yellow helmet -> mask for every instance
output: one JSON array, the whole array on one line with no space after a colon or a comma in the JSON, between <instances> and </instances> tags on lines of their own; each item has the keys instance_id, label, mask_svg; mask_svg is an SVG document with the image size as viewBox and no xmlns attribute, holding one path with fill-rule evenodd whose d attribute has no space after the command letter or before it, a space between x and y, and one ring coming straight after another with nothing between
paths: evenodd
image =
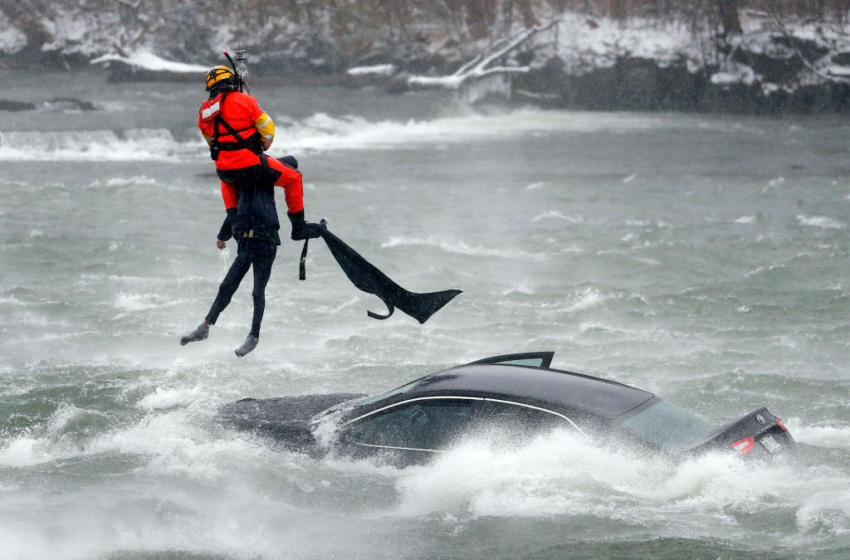
<instances>
[{"instance_id":1,"label":"yellow helmet","mask_svg":"<svg viewBox=\"0 0 850 560\"><path fill-rule=\"evenodd\" d=\"M219 65L210 69L206 77L206 91L210 91L215 85L225 80L229 80L231 82L226 85L232 85L232 80L234 77L233 71L225 66Z\"/></svg>"}]
</instances>

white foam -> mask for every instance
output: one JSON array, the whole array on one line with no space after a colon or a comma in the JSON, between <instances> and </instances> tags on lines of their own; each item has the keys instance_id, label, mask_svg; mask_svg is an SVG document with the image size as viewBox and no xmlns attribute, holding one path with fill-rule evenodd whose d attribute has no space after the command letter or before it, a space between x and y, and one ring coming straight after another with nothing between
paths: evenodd
<instances>
[{"instance_id":1,"label":"white foam","mask_svg":"<svg viewBox=\"0 0 850 560\"><path fill-rule=\"evenodd\" d=\"M25 435L11 440L5 448L0 449L0 465L15 467L23 467L41 464L60 459L76 456L80 451L79 447L72 441L67 440L61 436L76 422L87 416L102 416L100 412L84 410L70 405L62 405L53 414L45 427L41 437L35 437L31 435Z\"/></svg>"},{"instance_id":2,"label":"white foam","mask_svg":"<svg viewBox=\"0 0 850 560\"><path fill-rule=\"evenodd\" d=\"M0 465L8 467L21 467L30 466L47 462L52 460L52 456L45 450L44 442L39 439L27 437L23 437L12 440L6 447L0 449Z\"/></svg>"},{"instance_id":3,"label":"white foam","mask_svg":"<svg viewBox=\"0 0 850 560\"><path fill-rule=\"evenodd\" d=\"M584 219L582 217L578 217L566 216L562 212L553 210L544 213L537 216L532 219L533 222L537 222L548 219L556 219L566 221L573 224L579 224L584 222Z\"/></svg>"},{"instance_id":4,"label":"white foam","mask_svg":"<svg viewBox=\"0 0 850 560\"><path fill-rule=\"evenodd\" d=\"M193 387L173 388L168 388L156 387L153 393L149 394L136 404L137 407L148 410L159 410L188 405L204 395L206 389L200 386Z\"/></svg>"},{"instance_id":5,"label":"white foam","mask_svg":"<svg viewBox=\"0 0 850 560\"><path fill-rule=\"evenodd\" d=\"M281 114L275 117L276 123L286 126L287 147L295 152L310 150L322 151L337 150L380 149L390 150L431 144L446 145L479 140L483 141L514 138L556 131L576 132L640 130L681 126L682 120L676 122L657 116L588 113L561 111L545 111L533 109L521 109L516 111L492 115L467 114L424 121L409 120L405 122L389 121L370 122L358 116L333 117L320 112L298 123Z\"/></svg>"},{"instance_id":6,"label":"white foam","mask_svg":"<svg viewBox=\"0 0 850 560\"><path fill-rule=\"evenodd\" d=\"M382 248L390 248L404 246L425 246L434 247L446 252L465 255L510 258L515 258L519 257L537 259L543 256L521 251L510 251L495 249L491 249L479 246L473 247L461 241L450 241L437 238L433 236L425 238L417 238L395 237L391 238L390 241L381 245Z\"/></svg>"},{"instance_id":7,"label":"white foam","mask_svg":"<svg viewBox=\"0 0 850 560\"><path fill-rule=\"evenodd\" d=\"M105 453L123 455L139 455L149 457L144 469L156 473L184 473L196 479L216 479L222 475L230 460L248 454L254 455L273 452L270 448L258 447L253 440L235 435L224 437L218 432L209 432L205 430L190 408L177 408L166 412L154 411L137 424L129 428L100 436L88 444L84 450L86 454ZM174 393L155 404L163 404L184 398Z\"/></svg>"},{"instance_id":8,"label":"white foam","mask_svg":"<svg viewBox=\"0 0 850 560\"><path fill-rule=\"evenodd\" d=\"M733 221L735 222L733 223L740 224L750 224L755 223L757 217L753 216L742 216Z\"/></svg>"},{"instance_id":9,"label":"white foam","mask_svg":"<svg viewBox=\"0 0 850 560\"><path fill-rule=\"evenodd\" d=\"M142 311L156 308L161 305L155 301L160 298L155 294L129 294L121 292L115 297L114 307L120 310L130 312Z\"/></svg>"},{"instance_id":10,"label":"white foam","mask_svg":"<svg viewBox=\"0 0 850 560\"><path fill-rule=\"evenodd\" d=\"M807 531L821 531L825 529L830 533L837 535L850 535L850 494L845 483L838 482L835 487L827 491L819 492L809 497L803 507L798 510L796 518L801 529Z\"/></svg>"},{"instance_id":11,"label":"white foam","mask_svg":"<svg viewBox=\"0 0 850 560\"><path fill-rule=\"evenodd\" d=\"M395 483L401 497L396 514L407 518L439 513L456 517L595 517L605 520L619 520L651 529L652 534L680 537L682 533L730 539L730 528L739 527L738 515L759 513L779 503L797 509L797 519L805 529L826 528L828 536L847 532L850 495L839 471L795 464L782 457L770 462L750 461L729 453L710 454L676 463L657 456L640 453L613 442L585 439L569 432L556 432L510 450L484 442L466 442L438 457L432 465L401 470Z\"/></svg>"},{"instance_id":12,"label":"white foam","mask_svg":"<svg viewBox=\"0 0 850 560\"><path fill-rule=\"evenodd\" d=\"M411 468L396 484L402 497L399 514L417 516L438 511L466 510L475 516L527 516L580 515L593 512L606 517L616 515L619 507L628 505L631 512L687 498L717 484L724 484L741 474L740 461L732 455L713 455L676 465L661 458L646 457L622 447L610 446L565 431L539 437L518 448L505 450L485 441L466 442L438 458L431 466Z\"/></svg>"},{"instance_id":13,"label":"white foam","mask_svg":"<svg viewBox=\"0 0 850 560\"><path fill-rule=\"evenodd\" d=\"M27 307L32 305L32 303L22 301L17 298L13 296L6 297L0 297L0 304L5 304L19 306L23 307Z\"/></svg>"},{"instance_id":14,"label":"white foam","mask_svg":"<svg viewBox=\"0 0 850 560\"><path fill-rule=\"evenodd\" d=\"M14 131L0 132L0 161L183 161L188 156L200 156L205 154L206 148L202 140L184 143L176 142L170 132L164 129L132 129L120 133L110 130L70 131Z\"/></svg>"},{"instance_id":15,"label":"white foam","mask_svg":"<svg viewBox=\"0 0 850 560\"><path fill-rule=\"evenodd\" d=\"M814 426L800 426L792 425L791 432L796 441L807 444L822 447L838 449L842 449L850 451L850 427Z\"/></svg>"},{"instance_id":16,"label":"white foam","mask_svg":"<svg viewBox=\"0 0 850 560\"><path fill-rule=\"evenodd\" d=\"M276 121L287 137L287 151L291 152L375 149L394 150L430 145L441 146L473 141L489 141L537 136L551 132L625 131L699 126L699 122L654 115L601 114L563 111L545 111L534 109L522 109L493 115L481 115L469 112L459 116L438 118L428 121L388 121L370 122L358 116L334 117L321 112L297 122L285 116L277 116ZM208 155L207 147L200 137L195 141L177 142L167 129L131 129L123 131L102 130L64 131L14 131L0 132L0 161L185 161L187 157L203 158ZM149 179L140 177L127 180L149 185ZM125 184L119 177L114 184ZM540 188L534 184L526 188Z\"/></svg>"},{"instance_id":17,"label":"white foam","mask_svg":"<svg viewBox=\"0 0 850 560\"><path fill-rule=\"evenodd\" d=\"M844 224L831 218L820 216L815 216L811 217L798 214L797 219L800 224L807 226L816 227L826 229L839 229L844 228Z\"/></svg>"},{"instance_id":18,"label":"white foam","mask_svg":"<svg viewBox=\"0 0 850 560\"><path fill-rule=\"evenodd\" d=\"M599 291L594 288L589 287L575 293L567 302L567 306L565 310L568 312L573 312L580 311L591 308L608 299L608 297L602 295Z\"/></svg>"},{"instance_id":19,"label":"white foam","mask_svg":"<svg viewBox=\"0 0 850 560\"><path fill-rule=\"evenodd\" d=\"M106 181L106 185L110 187L116 186L139 185L157 185L157 180L142 175L128 178L119 178L121 177L112 178ZM98 183L96 182L92 184Z\"/></svg>"},{"instance_id":20,"label":"white foam","mask_svg":"<svg viewBox=\"0 0 850 560\"><path fill-rule=\"evenodd\" d=\"M533 295L535 291L526 284L521 284L502 292L503 296L514 294Z\"/></svg>"}]
</instances>

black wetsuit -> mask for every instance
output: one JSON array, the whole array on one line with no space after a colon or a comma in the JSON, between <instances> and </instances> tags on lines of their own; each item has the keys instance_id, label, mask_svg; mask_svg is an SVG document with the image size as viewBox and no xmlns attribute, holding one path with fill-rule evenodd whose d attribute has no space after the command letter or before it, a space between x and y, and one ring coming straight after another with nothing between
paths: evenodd
<instances>
[{"instance_id":1,"label":"black wetsuit","mask_svg":"<svg viewBox=\"0 0 850 560\"><path fill-rule=\"evenodd\" d=\"M274 198L274 170L269 170L267 165L228 172L219 171L219 178L240 188L238 207L229 211L217 239L227 241L232 235L238 243L237 256L221 284L216 298L206 318L210 324L215 324L220 313L227 307L249 268L253 267L254 285L252 293L254 310L250 335L258 338L265 307L265 289L270 277L280 239L278 232L279 224Z\"/></svg>"}]
</instances>

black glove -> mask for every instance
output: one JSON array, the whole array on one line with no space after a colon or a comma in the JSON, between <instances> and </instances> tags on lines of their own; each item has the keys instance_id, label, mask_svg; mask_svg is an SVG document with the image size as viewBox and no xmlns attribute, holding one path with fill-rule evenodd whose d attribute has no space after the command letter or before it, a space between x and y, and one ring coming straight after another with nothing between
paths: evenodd
<instances>
[{"instance_id":1,"label":"black glove","mask_svg":"<svg viewBox=\"0 0 850 560\"><path fill-rule=\"evenodd\" d=\"M319 233L313 228L313 224L306 223L304 216L304 211L292 213L287 212L287 215L292 224L291 240L304 240L319 237Z\"/></svg>"},{"instance_id":2,"label":"black glove","mask_svg":"<svg viewBox=\"0 0 850 560\"><path fill-rule=\"evenodd\" d=\"M230 240L233 235L232 228L234 222L236 218L237 210L236 208L231 208L226 210L226 217L217 236L218 240L225 241Z\"/></svg>"},{"instance_id":3,"label":"black glove","mask_svg":"<svg viewBox=\"0 0 850 560\"><path fill-rule=\"evenodd\" d=\"M277 159L282 163L296 170L298 169L298 162L295 157L290 155L291 156L285 156Z\"/></svg>"}]
</instances>

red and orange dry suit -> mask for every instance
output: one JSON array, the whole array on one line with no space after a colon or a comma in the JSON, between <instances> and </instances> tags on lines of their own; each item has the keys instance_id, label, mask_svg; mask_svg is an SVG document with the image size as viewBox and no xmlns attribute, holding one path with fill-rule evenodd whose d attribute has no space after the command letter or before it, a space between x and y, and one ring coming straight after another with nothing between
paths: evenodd
<instances>
[{"instance_id":1,"label":"red and orange dry suit","mask_svg":"<svg viewBox=\"0 0 850 560\"><path fill-rule=\"evenodd\" d=\"M198 126L207 142L212 143L215 139L222 147L215 162L216 168L220 175L229 176L228 171L241 170L263 164L262 159L266 159L268 167L279 174L273 185L283 187L288 211L294 213L304 211L302 178L299 172L275 159L262 157L260 149L255 151L247 147L240 149L226 149L229 145L253 143L262 150L268 149L273 141L275 132L273 121L260 107L256 99L249 95L238 91L221 93L203 102L199 112ZM238 185L222 180L221 191L226 210L236 208L239 194ZM220 124L216 125L217 117L229 125L236 135Z\"/></svg>"}]
</instances>

